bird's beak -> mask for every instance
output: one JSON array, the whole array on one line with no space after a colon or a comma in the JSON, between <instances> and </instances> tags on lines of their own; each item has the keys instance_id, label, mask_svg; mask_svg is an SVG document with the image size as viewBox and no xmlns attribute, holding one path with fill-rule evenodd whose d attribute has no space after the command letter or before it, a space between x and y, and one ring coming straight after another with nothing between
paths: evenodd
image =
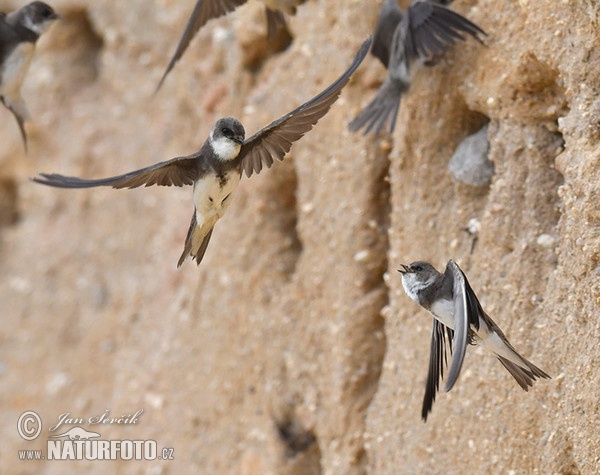
<instances>
[{"instance_id":1,"label":"bird's beak","mask_svg":"<svg viewBox=\"0 0 600 475\"><path fill-rule=\"evenodd\" d=\"M404 269L398 269L398 273L399 272L403 274L410 273L412 272L409 266L403 264L399 265Z\"/></svg>"},{"instance_id":2,"label":"bird's beak","mask_svg":"<svg viewBox=\"0 0 600 475\"><path fill-rule=\"evenodd\" d=\"M243 145L244 141L244 139L242 138L237 137L233 137L230 139L237 143L241 145Z\"/></svg>"}]
</instances>

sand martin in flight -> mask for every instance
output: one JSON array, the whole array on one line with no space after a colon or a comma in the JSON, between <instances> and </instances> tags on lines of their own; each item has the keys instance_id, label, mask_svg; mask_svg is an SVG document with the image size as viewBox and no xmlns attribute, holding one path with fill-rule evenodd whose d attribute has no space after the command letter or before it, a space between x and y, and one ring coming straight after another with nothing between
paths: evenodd
<instances>
[{"instance_id":1,"label":"sand martin in flight","mask_svg":"<svg viewBox=\"0 0 600 475\"><path fill-rule=\"evenodd\" d=\"M166 70L161 79L157 88L158 91L175 64L183 55L191 41L199 30L203 26L210 20L224 15L235 10L238 7L246 3L248 0L198 0L188 22L175 52L168 65ZM268 38L274 38L279 30L287 28L284 16L284 14L295 14L297 6L306 0L260 0L265 4L266 11Z\"/></svg>"},{"instance_id":2,"label":"sand martin in flight","mask_svg":"<svg viewBox=\"0 0 600 475\"><path fill-rule=\"evenodd\" d=\"M409 88L413 74L419 65L436 58L458 40L466 41L465 33L479 40L478 34L486 35L481 28L461 15L443 6L439 2L414 0L404 14L395 0L384 0L374 35L372 54L378 58L388 70L388 74L372 101L350 122L349 129L354 132L364 127L364 134L381 132L387 126L389 133L394 130L401 97Z\"/></svg>"},{"instance_id":3,"label":"sand martin in flight","mask_svg":"<svg viewBox=\"0 0 600 475\"><path fill-rule=\"evenodd\" d=\"M21 89L32 59L37 39L48 29L52 22L59 17L50 6L42 2L36 1L8 14L0 12L0 100L13 114L18 124L23 140L26 151L27 149L27 136L23 123L30 118L25 102L21 96Z\"/></svg>"},{"instance_id":4,"label":"sand martin in flight","mask_svg":"<svg viewBox=\"0 0 600 475\"><path fill-rule=\"evenodd\" d=\"M184 249L178 263L178 268L189 254L200 264L209 242L214 225L224 214L231 202L232 197L244 170L248 177L261 171L263 166L269 168L275 159L282 160L289 151L293 143L298 140L316 124L328 111L368 52L372 41L370 36L362 45L349 68L334 82L319 94L304 104L265 127L249 138L245 140L245 129L239 121L230 117L217 120L202 148L196 153L162 162L145 168L114 177L91 180L54 174L41 174L32 180L38 183L61 188L84 188L100 186L111 186L115 188L133 188L152 185L171 186L193 185L193 193L195 208L185 243Z\"/></svg>"},{"instance_id":5,"label":"sand martin in flight","mask_svg":"<svg viewBox=\"0 0 600 475\"><path fill-rule=\"evenodd\" d=\"M519 354L510 343L496 323L484 312L464 273L454 261L449 260L444 273L440 273L429 263L420 261L407 265L401 265L402 281L403 288L410 298L430 312L434 316L429 366L421 416L426 420L435 399L446 361L446 334L452 357L446 384L446 391L450 391L459 376L466 350L467 344L479 344L492 352L526 392L537 378L551 378L547 374Z\"/></svg>"}]
</instances>

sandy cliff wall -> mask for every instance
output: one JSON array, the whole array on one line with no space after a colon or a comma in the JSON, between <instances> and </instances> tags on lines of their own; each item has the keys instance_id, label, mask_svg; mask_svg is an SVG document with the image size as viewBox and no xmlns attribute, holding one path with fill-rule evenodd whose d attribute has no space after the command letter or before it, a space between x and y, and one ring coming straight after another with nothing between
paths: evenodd
<instances>
[{"instance_id":1,"label":"sandy cliff wall","mask_svg":"<svg viewBox=\"0 0 600 475\"><path fill-rule=\"evenodd\" d=\"M176 269L193 206L190 189L60 190L34 185L27 177L41 171L96 177L124 172L198 149L216 118L229 114L241 119L249 135L310 97L341 74L376 21L380 2L309 0L289 22L295 40L282 54L270 55L265 44L262 5L253 2L202 30L159 94L152 95L194 2L181 0L95 2L58 0L52 3L64 17L41 41L23 92L31 113L29 154L25 157L16 125L8 112L0 109L0 226L0 473L202 473L269 474L528 473L593 474L600 468L600 98L600 3L590 0L456 0L453 6L489 32L485 48L471 40L417 76L417 83L403 101L394 138L382 141L349 134L345 126L372 95L386 74L376 60L368 58L328 115L294 147L286 161L241 184L230 210L217 226L201 268L189 263ZM451 393L440 393L427 424L420 422L420 410L428 361L431 318L404 295L397 266L423 258L442 268L450 256L463 267L488 313L498 322L517 349L553 376L524 394L495 359L476 348L469 348L460 380ZM103 439L152 439L174 450L174 460L147 462L19 462L17 450L45 448L49 429L63 412L86 419L108 409L113 416L145 410L137 425L97 427ZM446 166L457 144L489 120L488 136L495 174L490 187L471 187L454 183ZM43 420L43 434L31 443L19 438L15 422L25 410L35 410ZM464 230L472 217L481 223L476 244ZM0 2L6 11L23 2Z\"/></svg>"}]
</instances>

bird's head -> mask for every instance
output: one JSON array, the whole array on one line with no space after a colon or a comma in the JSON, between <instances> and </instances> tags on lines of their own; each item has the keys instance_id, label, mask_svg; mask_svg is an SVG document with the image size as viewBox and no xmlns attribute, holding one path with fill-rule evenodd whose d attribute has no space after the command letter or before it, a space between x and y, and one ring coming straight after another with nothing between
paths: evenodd
<instances>
[{"instance_id":1,"label":"bird's head","mask_svg":"<svg viewBox=\"0 0 600 475\"><path fill-rule=\"evenodd\" d=\"M59 19L61 17L47 4L40 1L37 1L30 3L18 11L21 24L25 27L39 35L45 32L55 20Z\"/></svg>"},{"instance_id":2,"label":"bird's head","mask_svg":"<svg viewBox=\"0 0 600 475\"><path fill-rule=\"evenodd\" d=\"M229 117L217 120L211 131L209 139L212 147L215 153L220 160L226 161L234 159L238 156L245 137L245 131L243 125L236 119Z\"/></svg>"},{"instance_id":3,"label":"bird's head","mask_svg":"<svg viewBox=\"0 0 600 475\"><path fill-rule=\"evenodd\" d=\"M426 287L433 283L439 274L438 272L430 263L422 261L416 261L408 265L401 264L401 269L397 269L402 275L402 282L405 289L416 290Z\"/></svg>"}]
</instances>

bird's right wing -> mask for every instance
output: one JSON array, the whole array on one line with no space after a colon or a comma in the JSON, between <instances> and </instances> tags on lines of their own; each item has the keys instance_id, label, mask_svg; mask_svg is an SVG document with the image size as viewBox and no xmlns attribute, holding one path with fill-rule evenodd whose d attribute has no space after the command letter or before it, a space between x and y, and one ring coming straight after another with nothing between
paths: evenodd
<instances>
[{"instance_id":1,"label":"bird's right wing","mask_svg":"<svg viewBox=\"0 0 600 475\"><path fill-rule=\"evenodd\" d=\"M239 6L245 3L248 0L198 0L188 22L175 52L169 63L167 68L156 90L160 89L168 74L173 68L175 64L182 56L186 50L189 44L201 27L205 25L211 19L220 17L234 10Z\"/></svg>"},{"instance_id":2,"label":"bird's right wing","mask_svg":"<svg viewBox=\"0 0 600 475\"><path fill-rule=\"evenodd\" d=\"M132 188L155 185L164 186L175 186L192 185L198 178L199 174L197 164L198 153L189 156L179 157L121 175L100 179L87 179L65 176L58 174L48 174L42 173L32 178L34 182L50 186L62 188L87 188L101 186L111 186L115 188Z\"/></svg>"},{"instance_id":3,"label":"bird's right wing","mask_svg":"<svg viewBox=\"0 0 600 475\"><path fill-rule=\"evenodd\" d=\"M319 94L297 108L262 129L244 142L239 155L243 169L249 178L253 173L258 174L265 165L268 169L273 163L274 159L282 160L291 148L293 142L297 141L307 132L327 113L331 106L338 98L342 90L349 81L351 76L361 63L368 52L373 38L368 37L361 46L349 68L335 81Z\"/></svg>"}]
</instances>

